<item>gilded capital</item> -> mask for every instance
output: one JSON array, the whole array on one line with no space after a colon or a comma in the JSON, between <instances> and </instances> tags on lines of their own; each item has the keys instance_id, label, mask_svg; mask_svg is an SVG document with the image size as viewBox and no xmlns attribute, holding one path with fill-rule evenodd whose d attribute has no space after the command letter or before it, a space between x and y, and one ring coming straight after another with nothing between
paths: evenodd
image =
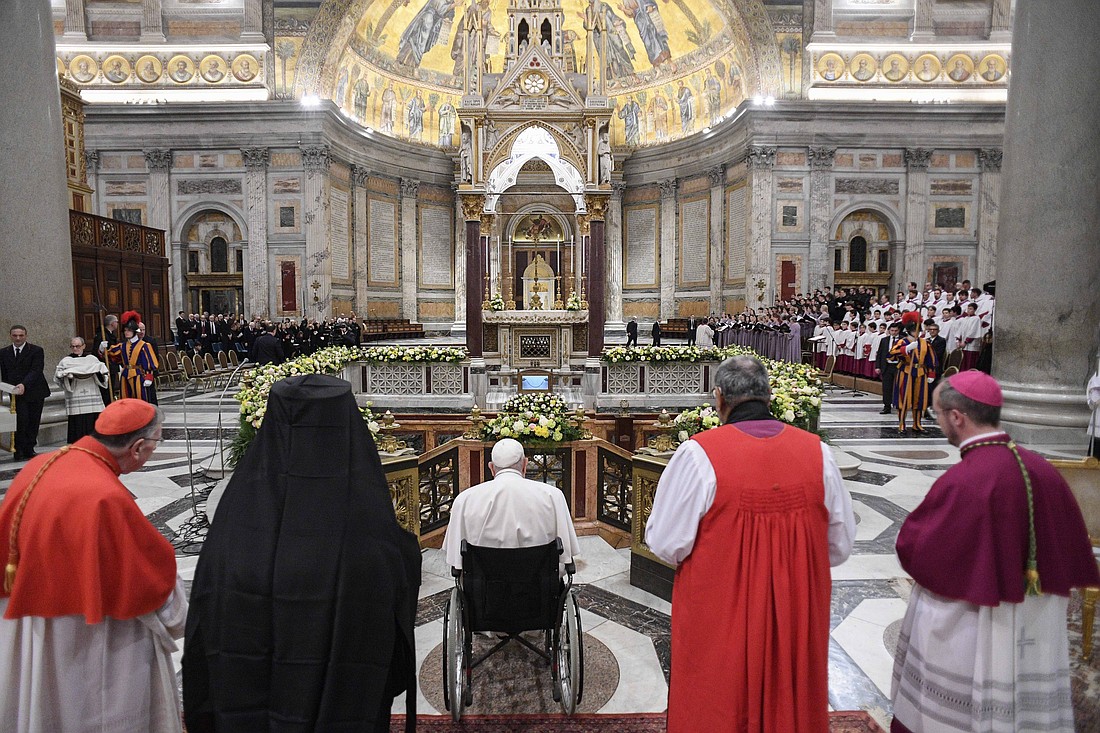
<instances>
[{"instance_id":1,"label":"gilded capital","mask_svg":"<svg viewBox=\"0 0 1100 733\"><path fill-rule=\"evenodd\" d=\"M589 214L578 214L577 217L578 230L581 235L588 235L590 231L589 220Z\"/></svg>"},{"instance_id":2,"label":"gilded capital","mask_svg":"<svg viewBox=\"0 0 1100 733\"><path fill-rule=\"evenodd\" d=\"M487 234L491 232L494 224L495 214L482 212L480 218L480 226L482 234Z\"/></svg>"},{"instance_id":3,"label":"gilded capital","mask_svg":"<svg viewBox=\"0 0 1100 733\"><path fill-rule=\"evenodd\" d=\"M484 207L484 194L467 194L460 196L463 219L466 221L480 220Z\"/></svg>"},{"instance_id":4,"label":"gilded capital","mask_svg":"<svg viewBox=\"0 0 1100 733\"><path fill-rule=\"evenodd\" d=\"M601 221L605 219L606 212L608 204L608 196L604 195L590 194L586 194L585 199L587 214L589 221Z\"/></svg>"}]
</instances>

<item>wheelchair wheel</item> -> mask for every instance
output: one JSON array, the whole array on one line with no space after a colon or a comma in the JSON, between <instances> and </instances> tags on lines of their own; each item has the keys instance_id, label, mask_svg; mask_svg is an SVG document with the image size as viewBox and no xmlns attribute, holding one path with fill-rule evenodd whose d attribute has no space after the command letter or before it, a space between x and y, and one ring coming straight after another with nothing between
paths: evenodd
<instances>
[{"instance_id":1,"label":"wheelchair wheel","mask_svg":"<svg viewBox=\"0 0 1100 733\"><path fill-rule=\"evenodd\" d=\"M555 664L558 671L556 682L559 701L564 713L568 715L575 713L581 700L583 689L583 651L582 632L579 611L574 594L570 592L566 597L562 617L561 627L557 632L558 639Z\"/></svg>"},{"instance_id":2,"label":"wheelchair wheel","mask_svg":"<svg viewBox=\"0 0 1100 733\"><path fill-rule=\"evenodd\" d=\"M454 721L459 721L470 698L470 691L466 689L466 658L463 599L459 588L454 588L444 613L443 691L445 708L450 711Z\"/></svg>"}]
</instances>

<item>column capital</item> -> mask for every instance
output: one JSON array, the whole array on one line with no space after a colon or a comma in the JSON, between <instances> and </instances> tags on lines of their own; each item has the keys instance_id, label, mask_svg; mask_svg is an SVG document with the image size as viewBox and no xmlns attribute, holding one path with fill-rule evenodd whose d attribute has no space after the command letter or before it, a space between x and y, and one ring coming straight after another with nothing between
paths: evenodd
<instances>
[{"instance_id":1,"label":"column capital","mask_svg":"<svg viewBox=\"0 0 1100 733\"><path fill-rule=\"evenodd\" d=\"M418 196L420 181L415 179L403 178L400 181L401 193L402 197L415 198Z\"/></svg>"},{"instance_id":2,"label":"column capital","mask_svg":"<svg viewBox=\"0 0 1100 733\"><path fill-rule=\"evenodd\" d=\"M488 212L482 212L480 218L480 229L482 234L486 235L490 234L493 228L496 214Z\"/></svg>"},{"instance_id":3,"label":"column capital","mask_svg":"<svg viewBox=\"0 0 1100 733\"><path fill-rule=\"evenodd\" d=\"M171 168L173 157L170 150L155 149L144 151L145 159L150 172L166 172Z\"/></svg>"},{"instance_id":4,"label":"column capital","mask_svg":"<svg viewBox=\"0 0 1100 733\"><path fill-rule=\"evenodd\" d=\"M678 187L678 180L675 178L669 178L658 182L660 193L662 199L668 199L675 198Z\"/></svg>"},{"instance_id":5,"label":"column capital","mask_svg":"<svg viewBox=\"0 0 1100 733\"><path fill-rule=\"evenodd\" d=\"M85 168L88 172L93 173L98 171L100 160L98 150L89 150L85 149L83 156Z\"/></svg>"},{"instance_id":6,"label":"column capital","mask_svg":"<svg viewBox=\"0 0 1100 733\"><path fill-rule=\"evenodd\" d=\"M1002 148L984 148L979 150L979 160L982 171L997 172L1001 170L1003 154Z\"/></svg>"},{"instance_id":7,"label":"column capital","mask_svg":"<svg viewBox=\"0 0 1100 733\"><path fill-rule=\"evenodd\" d=\"M262 170L268 167L270 160L270 153L268 148L264 147L241 148L242 157L247 170Z\"/></svg>"},{"instance_id":8,"label":"column capital","mask_svg":"<svg viewBox=\"0 0 1100 733\"><path fill-rule=\"evenodd\" d=\"M930 160L933 152L931 149L919 148L907 148L905 151L905 160L909 171L927 171L930 166Z\"/></svg>"},{"instance_id":9,"label":"column capital","mask_svg":"<svg viewBox=\"0 0 1100 733\"><path fill-rule=\"evenodd\" d=\"M363 166L355 165L353 164L350 169L351 179L352 184L357 187L365 187L370 174L369 169Z\"/></svg>"},{"instance_id":10,"label":"column capital","mask_svg":"<svg viewBox=\"0 0 1100 733\"><path fill-rule=\"evenodd\" d=\"M771 170L775 165L777 150L776 146L749 146L747 153L747 164L750 169Z\"/></svg>"},{"instance_id":11,"label":"column capital","mask_svg":"<svg viewBox=\"0 0 1100 733\"><path fill-rule=\"evenodd\" d=\"M463 219L468 222L471 221L480 221L481 215L484 209L484 194L464 194L460 196Z\"/></svg>"},{"instance_id":12,"label":"column capital","mask_svg":"<svg viewBox=\"0 0 1100 733\"><path fill-rule=\"evenodd\" d=\"M837 148L826 146L810 146L807 150L807 154L810 167L813 170L818 170L829 169L833 167L835 155Z\"/></svg>"},{"instance_id":13,"label":"column capital","mask_svg":"<svg viewBox=\"0 0 1100 733\"><path fill-rule=\"evenodd\" d=\"M585 200L587 214L590 221L602 221L605 219L609 196L597 194L585 194Z\"/></svg>"},{"instance_id":14,"label":"column capital","mask_svg":"<svg viewBox=\"0 0 1100 733\"><path fill-rule=\"evenodd\" d=\"M576 216L578 227L578 233L583 236L590 234L590 222L588 213L578 214Z\"/></svg>"},{"instance_id":15,"label":"column capital","mask_svg":"<svg viewBox=\"0 0 1100 733\"><path fill-rule=\"evenodd\" d=\"M624 182L618 181L613 181L611 185L612 187L612 199L621 201L624 196L628 186Z\"/></svg>"},{"instance_id":16,"label":"column capital","mask_svg":"<svg viewBox=\"0 0 1100 733\"><path fill-rule=\"evenodd\" d=\"M330 154L330 147L327 145L314 145L312 146L302 146L300 149L304 168L308 171L322 171L327 170L331 159Z\"/></svg>"},{"instance_id":17,"label":"column capital","mask_svg":"<svg viewBox=\"0 0 1100 733\"><path fill-rule=\"evenodd\" d=\"M723 184L725 181L725 173L726 169L725 165L718 165L708 169L707 172L708 178L711 186L717 186Z\"/></svg>"}]
</instances>

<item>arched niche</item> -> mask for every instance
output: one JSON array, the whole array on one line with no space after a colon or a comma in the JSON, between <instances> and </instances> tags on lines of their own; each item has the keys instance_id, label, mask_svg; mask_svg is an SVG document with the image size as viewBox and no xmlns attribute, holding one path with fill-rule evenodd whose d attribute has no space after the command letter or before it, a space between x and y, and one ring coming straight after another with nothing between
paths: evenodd
<instances>
[{"instance_id":1,"label":"arched niche","mask_svg":"<svg viewBox=\"0 0 1100 733\"><path fill-rule=\"evenodd\" d=\"M554 184L572 197L576 213L585 213L584 192L585 180L583 174L574 163L561 155L560 140L549 127L536 123L528 123L509 134L506 139L508 144L508 156L495 162L487 178L487 188L485 200L485 212L495 213L500 196L517 182L519 174L525 163L536 158L547 164L554 175Z\"/></svg>"}]
</instances>

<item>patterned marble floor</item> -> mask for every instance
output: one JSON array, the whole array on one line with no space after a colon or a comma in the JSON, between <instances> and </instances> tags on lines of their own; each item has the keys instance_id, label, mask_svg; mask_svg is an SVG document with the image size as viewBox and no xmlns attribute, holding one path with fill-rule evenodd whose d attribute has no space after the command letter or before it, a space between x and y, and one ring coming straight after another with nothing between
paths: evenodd
<instances>
[{"instance_id":1,"label":"patterned marble floor","mask_svg":"<svg viewBox=\"0 0 1100 733\"><path fill-rule=\"evenodd\" d=\"M891 653L911 585L894 555L893 545L901 522L926 494L934 479L959 458L936 428L921 438L898 436L891 416L878 415L881 404L876 396L856 397L837 389L827 396L820 425L832 444L863 462L858 472L846 480L859 521L854 552L848 561L834 569L830 648L830 705L837 710L867 709L882 725L888 726ZM651 712L665 709L669 663L669 604L628 584L629 550L615 550L597 537L584 537L575 581L578 585L584 632L611 650L613 667L590 670L614 688L599 712ZM143 471L122 478L147 517L178 547L179 572L186 581L192 577L204 518L202 500L220 477L217 450L218 426L234 427L236 402L212 394L188 399L185 407L178 393L167 393L162 400L167 417L164 441ZM441 551L425 550L417 632L417 660L421 665L442 640L442 609L452 582ZM0 491L5 491L21 464L0 463ZM421 670L422 684L439 684L434 664ZM437 712L420 688L417 708L424 713ZM1074 457L1052 447L1047 454ZM397 700L394 711L403 711L403 700ZM491 666L480 673L492 675Z\"/></svg>"}]
</instances>

